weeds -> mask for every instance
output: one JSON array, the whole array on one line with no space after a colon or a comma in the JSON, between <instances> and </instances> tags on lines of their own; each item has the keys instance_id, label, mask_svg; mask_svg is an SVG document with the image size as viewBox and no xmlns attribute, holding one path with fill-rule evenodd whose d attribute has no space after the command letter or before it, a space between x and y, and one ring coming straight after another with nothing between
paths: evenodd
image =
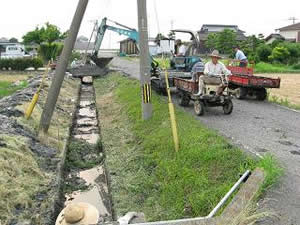
<instances>
[{"instance_id":1,"label":"weeds","mask_svg":"<svg viewBox=\"0 0 300 225\"><path fill-rule=\"evenodd\" d=\"M117 209L120 213L134 210L143 211L147 216L147 221L152 221L174 219L189 217L206 216L238 179L240 175L247 169L254 169L260 163L247 156L242 151L228 143L224 138L217 135L217 133L204 127L200 122L194 119L192 115L186 114L181 108L176 109L176 115L180 140L180 150L176 154L173 147L172 136L169 119L167 101L154 94L152 101L154 110L152 119L145 121L141 120L140 93L139 82L115 75L112 75L106 78L96 81L95 85L98 102L100 97L110 92L115 86L113 97L99 105L100 114L108 116L113 123L109 126L102 128L102 134L105 138L104 142L109 141L113 146L105 146L107 154L107 160L109 169L121 175L111 181L113 186L112 190ZM274 171L270 160L264 163L260 162L268 175L268 185L275 181L272 176L277 175Z\"/></svg>"},{"instance_id":2,"label":"weeds","mask_svg":"<svg viewBox=\"0 0 300 225\"><path fill-rule=\"evenodd\" d=\"M287 107L293 109L300 110L300 105L291 103L288 99L289 98L285 98L279 97L275 95L271 95L270 92L268 92L267 97L268 101L274 103Z\"/></svg>"}]
</instances>

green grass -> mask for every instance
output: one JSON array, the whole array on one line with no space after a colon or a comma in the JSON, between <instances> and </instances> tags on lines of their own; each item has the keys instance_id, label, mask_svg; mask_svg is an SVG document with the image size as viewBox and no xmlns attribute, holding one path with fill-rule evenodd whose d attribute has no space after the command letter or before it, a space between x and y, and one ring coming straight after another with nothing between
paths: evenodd
<instances>
[{"instance_id":1,"label":"green grass","mask_svg":"<svg viewBox=\"0 0 300 225\"><path fill-rule=\"evenodd\" d=\"M8 96L12 94L18 90L25 88L28 84L27 81L21 81L19 85L15 85L12 83L8 81L0 81L0 98L2 98L6 96Z\"/></svg>"},{"instance_id":2,"label":"green grass","mask_svg":"<svg viewBox=\"0 0 300 225\"><path fill-rule=\"evenodd\" d=\"M175 219L189 217L206 216L247 169L253 169L257 167L264 168L267 175L266 188L278 180L280 170L272 157L267 157L261 161L255 160L244 153L239 149L228 143L226 139L220 136L214 131L208 129L204 126L191 115L176 107L176 119L178 123L178 129L180 140L180 150L176 153L173 145L167 101L154 93L152 102L154 110L152 119L145 121L141 119L141 102L139 82L113 74L107 78L98 80L95 85L98 96L114 90L114 98L121 107L115 112L106 106L100 106L100 111L108 110L111 116L121 114L121 118L113 120L112 126L116 126L118 131L111 131L108 138L113 143L118 143L122 135L129 136L127 142L120 142L119 153L115 153L111 156L107 155L108 165L113 165L118 168L108 168L112 170L116 170L125 177L123 182L116 184L112 191L116 203L116 209L121 204L123 208L119 210L124 212L137 210L145 213L148 221ZM103 133L107 132L102 128ZM128 125L124 122L128 120ZM126 203L121 203L126 199Z\"/></svg>"},{"instance_id":3,"label":"green grass","mask_svg":"<svg viewBox=\"0 0 300 225\"><path fill-rule=\"evenodd\" d=\"M273 64L261 62L255 65L255 73L300 73L300 70L294 70L292 66L284 65Z\"/></svg>"}]
</instances>

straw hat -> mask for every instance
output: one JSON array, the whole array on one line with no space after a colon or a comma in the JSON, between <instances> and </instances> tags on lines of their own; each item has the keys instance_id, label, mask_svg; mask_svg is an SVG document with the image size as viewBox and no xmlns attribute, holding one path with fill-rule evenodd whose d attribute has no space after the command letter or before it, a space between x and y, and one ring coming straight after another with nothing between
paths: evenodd
<instances>
[{"instance_id":1,"label":"straw hat","mask_svg":"<svg viewBox=\"0 0 300 225\"><path fill-rule=\"evenodd\" d=\"M75 204L70 204L60 212L59 216L57 218L55 225L96 225L98 222L99 217L99 213L97 209L94 206L87 203L73 203Z\"/></svg>"},{"instance_id":2,"label":"straw hat","mask_svg":"<svg viewBox=\"0 0 300 225\"><path fill-rule=\"evenodd\" d=\"M217 50L213 50L211 54L209 55L210 57L223 58L219 55L219 51Z\"/></svg>"}]
</instances>

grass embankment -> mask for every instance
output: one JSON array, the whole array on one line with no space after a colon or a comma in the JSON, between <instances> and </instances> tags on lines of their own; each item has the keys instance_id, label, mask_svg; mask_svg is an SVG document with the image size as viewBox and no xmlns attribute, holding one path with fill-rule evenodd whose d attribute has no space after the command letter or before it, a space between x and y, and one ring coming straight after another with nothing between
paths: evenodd
<instances>
[{"instance_id":1,"label":"grass embankment","mask_svg":"<svg viewBox=\"0 0 300 225\"><path fill-rule=\"evenodd\" d=\"M11 224L12 219L25 220L33 220L32 224L41 225L45 224L43 216L40 214L47 212L50 217L49 210L53 203L53 197L51 194L55 187L53 182L56 178L56 165L62 155L62 149L68 135L68 129L71 125L71 118L70 114L74 111L79 82L72 80L65 80L62 86L50 128L47 136L37 137L41 143L41 148L35 147L35 151L40 151L38 155L32 148L31 138L22 136L22 134L18 135L4 134L0 129L0 225ZM12 122L16 118L19 127L20 124L19 132L22 132L22 126L27 127L25 131L37 136L39 121L48 91L49 83L48 81L41 94L37 104L30 119L26 121L25 117L11 118ZM17 108L24 112L30 102L21 102ZM46 155L49 154L46 146L56 149L57 153L53 156Z\"/></svg>"},{"instance_id":2,"label":"grass embankment","mask_svg":"<svg viewBox=\"0 0 300 225\"><path fill-rule=\"evenodd\" d=\"M300 73L300 70L293 69L293 66L284 65L280 64L273 64L261 62L257 64L256 63L254 72L257 73Z\"/></svg>"},{"instance_id":3,"label":"grass embankment","mask_svg":"<svg viewBox=\"0 0 300 225\"><path fill-rule=\"evenodd\" d=\"M180 150L176 153L173 146L167 101L154 93L152 101L154 110L152 119L145 121L141 119L140 87L138 81L122 77L117 74L111 74L110 76L97 80L95 84L98 105L100 113L100 120L107 165L111 175L111 185L114 207L118 216L129 211L135 211L144 212L148 221L175 219L190 217L205 216L210 212L246 169L253 169L257 167L262 167L267 171L266 187L274 183L280 173L271 156L259 161L254 160L232 145L214 131L208 129L190 115L177 108L176 113L180 143Z\"/></svg>"},{"instance_id":4,"label":"grass embankment","mask_svg":"<svg viewBox=\"0 0 300 225\"><path fill-rule=\"evenodd\" d=\"M12 94L18 90L25 88L27 85L27 81L24 80L28 78L28 76L24 75L0 75L0 98L11 95Z\"/></svg>"}]
</instances>

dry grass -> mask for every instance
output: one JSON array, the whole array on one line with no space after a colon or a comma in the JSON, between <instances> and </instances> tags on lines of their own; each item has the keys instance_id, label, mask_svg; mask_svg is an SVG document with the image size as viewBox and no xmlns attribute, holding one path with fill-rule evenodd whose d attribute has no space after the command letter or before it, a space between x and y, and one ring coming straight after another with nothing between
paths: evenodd
<instances>
[{"instance_id":1,"label":"dry grass","mask_svg":"<svg viewBox=\"0 0 300 225\"><path fill-rule=\"evenodd\" d=\"M34 206L33 196L40 188L43 183L48 183L48 179L41 171L32 153L27 144L27 140L21 136L14 136L0 135L0 140L5 141L6 147L0 147L0 220L5 224L14 213L15 208L20 210L30 208Z\"/></svg>"},{"instance_id":2,"label":"dry grass","mask_svg":"<svg viewBox=\"0 0 300 225\"><path fill-rule=\"evenodd\" d=\"M43 201L38 207L34 196L39 192L44 190L50 187L50 181L56 176L55 171L51 172L40 169L38 164L39 160L32 152L29 147L28 139L20 136L7 136L1 135L0 140L8 145L5 147L0 147L0 225L6 225L10 219L15 217L29 219L33 217L39 218L39 213L32 215L32 211L40 212L47 209L51 196ZM53 117L49 131L47 136L40 136L40 142L46 145L61 150L68 136L68 130L71 124L72 115L76 102L79 85L79 81L66 79L63 84ZM44 104L48 93L49 83L48 83L41 94L38 102L29 121L22 117L16 118L18 123L30 130L33 134L37 134L38 130L39 122ZM25 102L17 107L20 111L25 111L30 102ZM16 210L20 210L21 214L16 216ZM57 157L61 157L62 151L59 151ZM45 224L42 222L36 222L33 224Z\"/></svg>"},{"instance_id":3,"label":"dry grass","mask_svg":"<svg viewBox=\"0 0 300 225\"><path fill-rule=\"evenodd\" d=\"M0 74L0 81L10 82L13 83L17 81L20 81L28 79L31 75L6 75Z\"/></svg>"},{"instance_id":4,"label":"dry grass","mask_svg":"<svg viewBox=\"0 0 300 225\"><path fill-rule=\"evenodd\" d=\"M291 103L296 105L300 105L300 74L262 74L261 76L271 77L272 78L276 78L280 77L281 79L281 85L280 89L269 89L271 96L276 96L281 99L286 100L287 100ZM255 74L258 75L260 74Z\"/></svg>"},{"instance_id":5,"label":"dry grass","mask_svg":"<svg viewBox=\"0 0 300 225\"><path fill-rule=\"evenodd\" d=\"M255 203L250 203L248 207L243 210L241 214L237 217L233 218L233 221L229 224L232 225L253 225L257 224L258 221L262 221L268 219L266 218L270 218L274 219L279 217L278 216L276 213L269 211L264 211L260 212L254 204Z\"/></svg>"}]
</instances>

